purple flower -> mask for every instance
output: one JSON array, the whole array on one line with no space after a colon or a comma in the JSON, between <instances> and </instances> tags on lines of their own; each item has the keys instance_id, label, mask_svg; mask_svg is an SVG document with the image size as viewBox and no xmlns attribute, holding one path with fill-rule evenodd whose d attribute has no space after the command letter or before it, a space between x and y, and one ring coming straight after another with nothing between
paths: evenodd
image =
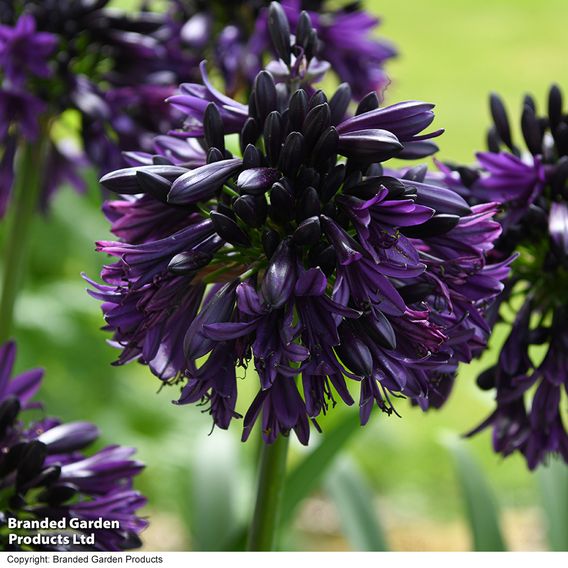
<instances>
[{"instance_id":1,"label":"purple flower","mask_svg":"<svg viewBox=\"0 0 568 568\"><path fill-rule=\"evenodd\" d=\"M265 69L257 74L248 106L238 105L209 86L191 86L171 101L188 115L189 124L178 141L196 139L206 152L206 164L189 164L172 158L177 151L174 142L155 144L158 156L133 155L133 167L109 173L101 181L108 190L129 196L104 208L119 242L100 242L97 247L117 260L103 269L104 286L90 281L93 296L101 301L105 319L120 352L119 365L135 359L147 364L158 378L181 387L180 405L202 401L217 425L225 430L235 418L240 393L235 368L254 365L257 396L244 416L244 441L258 421L267 444L294 430L300 442L307 444L311 425L338 400L353 404L347 383L360 386L360 421L366 424L375 405L392 414L394 397L406 396L426 409L430 400L442 397L438 377L480 349L488 331L483 319L484 305L498 293L507 269L486 272L485 256L499 233L494 206L471 209L461 196L442 182L426 180L426 168L412 168L402 172L386 171L382 162L439 133L421 134L433 121L432 104L410 102L379 109L377 96L369 96L351 120L344 117L352 94L346 85L340 85L331 98L305 84L301 71L318 59L316 34L306 14L294 37L282 7L273 2L269 11L270 36L284 72L280 77ZM228 135L238 132L242 157L236 157Z\"/></svg>"},{"instance_id":2,"label":"purple flower","mask_svg":"<svg viewBox=\"0 0 568 568\"><path fill-rule=\"evenodd\" d=\"M539 116L534 99L525 96L521 120L521 132L526 151L515 141L504 104L496 94L491 95L490 106L493 124L488 136L489 151L478 153L476 168L454 168L468 188L467 198L479 211L492 209L485 201L502 201L502 207L496 218L500 222L502 233L488 256L489 262L463 293L484 295L488 289L499 290L498 280L503 278L509 258L518 257L512 265L512 275L486 312L485 325L488 330L498 322L508 323L507 313L513 310L517 315L509 325L508 336L501 349L497 363L479 375L477 383L483 390L495 390L495 410L472 434L489 427L493 429L493 450L506 456L518 451L523 454L530 470L547 461L551 454L557 454L568 463L568 436L561 412L561 392L568 392L567 332L565 319L568 307L565 299L568 232L568 219L565 187L568 176L568 147L565 136L568 126L561 91L555 85L549 91L547 115ZM482 245L482 240L472 232L464 243ZM535 345L545 357L535 356ZM499 311L507 305L508 311Z\"/></svg>"},{"instance_id":3,"label":"purple flower","mask_svg":"<svg viewBox=\"0 0 568 568\"><path fill-rule=\"evenodd\" d=\"M317 10L309 7L309 3L298 0L283 0L282 6L289 20L292 31L297 34L301 30L302 10L308 10L309 16L321 42L321 55L324 61L328 61L336 74L351 86L355 99L360 99L370 92L382 93L389 81L383 67L386 61L398 54L394 47L384 40L377 39L375 32L380 23L379 19L359 8L351 9L343 8L332 11L321 5ZM269 45L269 37L266 11L257 20L255 31L249 43L249 50L259 55Z\"/></svg>"},{"instance_id":4,"label":"purple flower","mask_svg":"<svg viewBox=\"0 0 568 568\"><path fill-rule=\"evenodd\" d=\"M6 25L0 25L0 67L8 80L14 85L21 86L25 81L28 73L43 78L50 77L51 71L47 61L55 49L58 42L57 37L50 33L38 32L34 17L29 14L22 14L13 28Z\"/></svg>"},{"instance_id":5,"label":"purple flower","mask_svg":"<svg viewBox=\"0 0 568 568\"><path fill-rule=\"evenodd\" d=\"M21 411L39 404L30 401L39 388L43 371L37 370L27 371L16 377L11 376L16 354L16 347L13 341L0 346L0 444L3 450L0 455L0 484L3 494L0 516L0 545L3 550L27 551L31 550L56 551L80 550L103 551L118 551L142 546L138 535L147 525L147 521L137 515L137 511L146 504L146 499L132 488L133 478L141 472L144 465L130 458L136 450L119 446L110 446L90 455L82 453L99 437L99 429L89 422L62 423L52 418L45 418L38 422L23 421ZM114 521L114 527L102 529L74 529L48 534L43 532L39 543L29 537L39 533L23 529L16 531L21 539L13 542L6 531L5 519L9 517L19 519L72 519ZM95 544L73 544L71 533L77 533L81 536L95 535Z\"/></svg>"},{"instance_id":6,"label":"purple flower","mask_svg":"<svg viewBox=\"0 0 568 568\"><path fill-rule=\"evenodd\" d=\"M46 107L45 103L31 94L8 87L9 88L0 88L0 141L5 140L11 126L26 139L31 140L36 139L39 133L39 128L38 117L45 111Z\"/></svg>"}]
</instances>

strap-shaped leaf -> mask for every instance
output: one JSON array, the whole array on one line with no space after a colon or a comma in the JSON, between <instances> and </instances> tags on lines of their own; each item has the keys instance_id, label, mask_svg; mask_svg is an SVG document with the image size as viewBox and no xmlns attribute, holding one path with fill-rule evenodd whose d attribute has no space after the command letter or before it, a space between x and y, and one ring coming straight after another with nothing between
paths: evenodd
<instances>
[{"instance_id":1,"label":"strap-shaped leaf","mask_svg":"<svg viewBox=\"0 0 568 568\"><path fill-rule=\"evenodd\" d=\"M377 515L377 511L375 507L374 493L354 462L349 458L344 456L336 461L326 477L325 488L335 503L338 510L343 531L353 550L358 551L384 551L388 550L386 539Z\"/></svg>"},{"instance_id":2,"label":"strap-shaped leaf","mask_svg":"<svg viewBox=\"0 0 568 568\"><path fill-rule=\"evenodd\" d=\"M564 551L568 550L568 468L564 462L559 459L554 459L546 466L541 467L538 473L538 478L540 489L543 508L547 523L547 534L550 550L555 551Z\"/></svg>"},{"instance_id":3,"label":"strap-shaped leaf","mask_svg":"<svg viewBox=\"0 0 568 568\"><path fill-rule=\"evenodd\" d=\"M284 493L281 514L281 521L282 527L291 520L296 507L320 485L329 467L355 433L360 430L360 424L354 412L347 412L333 428L324 431L322 442L297 466L289 473Z\"/></svg>"},{"instance_id":4,"label":"strap-shaped leaf","mask_svg":"<svg viewBox=\"0 0 568 568\"><path fill-rule=\"evenodd\" d=\"M471 532L474 551L506 551L506 546L500 526L498 505L496 500L483 472L464 445L456 441L452 441L447 445L454 459L457 479L463 496L466 516Z\"/></svg>"}]
</instances>

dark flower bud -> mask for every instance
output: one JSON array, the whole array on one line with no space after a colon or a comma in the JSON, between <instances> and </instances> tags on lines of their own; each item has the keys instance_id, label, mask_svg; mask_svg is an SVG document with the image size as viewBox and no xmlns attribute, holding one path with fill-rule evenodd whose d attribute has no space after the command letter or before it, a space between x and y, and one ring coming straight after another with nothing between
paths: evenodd
<instances>
[{"instance_id":1,"label":"dark flower bud","mask_svg":"<svg viewBox=\"0 0 568 568\"><path fill-rule=\"evenodd\" d=\"M218 235L227 242L228 242L237 246L248 247L251 245L249 237L237 224L234 220L220 213L213 211L210 216L214 228Z\"/></svg>"},{"instance_id":2,"label":"dark flower bud","mask_svg":"<svg viewBox=\"0 0 568 568\"><path fill-rule=\"evenodd\" d=\"M322 214L321 219L324 230L329 240L334 247L340 264L344 266L348 265L362 258L360 245L330 218Z\"/></svg>"},{"instance_id":3,"label":"dark flower bud","mask_svg":"<svg viewBox=\"0 0 568 568\"><path fill-rule=\"evenodd\" d=\"M203 267L208 265L212 258L212 255L204 252L196 251L187 251L189 252L180 253L174 256L168 264L168 270L175 274L188 274L196 271Z\"/></svg>"},{"instance_id":4,"label":"dark flower bud","mask_svg":"<svg viewBox=\"0 0 568 568\"><path fill-rule=\"evenodd\" d=\"M549 91L548 102L548 115L551 127L553 129L559 124L562 119L562 112L563 100L562 93L558 85L552 85Z\"/></svg>"},{"instance_id":5,"label":"dark flower bud","mask_svg":"<svg viewBox=\"0 0 568 568\"><path fill-rule=\"evenodd\" d=\"M300 45L305 48L309 43L312 30L313 30L310 16L307 11L302 11L299 17L298 22L296 29L296 41L297 45Z\"/></svg>"},{"instance_id":6,"label":"dark flower bud","mask_svg":"<svg viewBox=\"0 0 568 568\"><path fill-rule=\"evenodd\" d=\"M337 154L339 142L339 136L335 127L331 126L321 135L313 150L312 157L312 163L315 164L316 168L323 169L327 169L327 162Z\"/></svg>"},{"instance_id":7,"label":"dark flower bud","mask_svg":"<svg viewBox=\"0 0 568 568\"><path fill-rule=\"evenodd\" d=\"M331 114L331 121L333 125L337 125L344 119L350 102L352 97L352 93L351 88L348 83L342 83L336 90L329 103Z\"/></svg>"},{"instance_id":8,"label":"dark flower bud","mask_svg":"<svg viewBox=\"0 0 568 568\"><path fill-rule=\"evenodd\" d=\"M26 445L21 455L17 475L16 483L18 487L24 484L40 473L48 453L46 445L39 441L33 440Z\"/></svg>"},{"instance_id":9,"label":"dark flower bud","mask_svg":"<svg viewBox=\"0 0 568 568\"><path fill-rule=\"evenodd\" d=\"M513 149L510 126L506 110L501 98L495 93L490 94L490 109L493 121L500 139L511 149Z\"/></svg>"},{"instance_id":10,"label":"dark flower bud","mask_svg":"<svg viewBox=\"0 0 568 568\"><path fill-rule=\"evenodd\" d=\"M309 186L317 187L319 186L320 176L318 172L313 168L302 166L297 176L295 184L297 188L305 188Z\"/></svg>"},{"instance_id":11,"label":"dark flower bud","mask_svg":"<svg viewBox=\"0 0 568 568\"><path fill-rule=\"evenodd\" d=\"M412 160L421 159L432 155L439 151L439 147L431 141L426 140L424 141L417 141L406 143L401 151L395 156L399 159Z\"/></svg>"},{"instance_id":12,"label":"dark flower bud","mask_svg":"<svg viewBox=\"0 0 568 568\"><path fill-rule=\"evenodd\" d=\"M319 266L326 276L330 275L335 271L337 263L337 255L335 250L332 245L324 248L315 255L315 260L314 265Z\"/></svg>"},{"instance_id":13,"label":"dark flower bud","mask_svg":"<svg viewBox=\"0 0 568 568\"><path fill-rule=\"evenodd\" d=\"M319 51L320 46L317 31L314 29L312 29L309 36L308 40L304 49L305 55L308 60L316 56Z\"/></svg>"},{"instance_id":14,"label":"dark flower bud","mask_svg":"<svg viewBox=\"0 0 568 568\"><path fill-rule=\"evenodd\" d=\"M270 208L269 213L272 219L278 223L284 223L290 221L294 214L294 198L290 191L281 183L276 182L272 187L270 194Z\"/></svg>"},{"instance_id":15,"label":"dark flower bud","mask_svg":"<svg viewBox=\"0 0 568 568\"><path fill-rule=\"evenodd\" d=\"M305 219L319 215L321 211L321 206L318 193L313 187L308 187L303 192L296 206L296 220L299 222Z\"/></svg>"},{"instance_id":16,"label":"dark flower bud","mask_svg":"<svg viewBox=\"0 0 568 568\"><path fill-rule=\"evenodd\" d=\"M396 349L397 342L395 332L389 320L382 312L375 310L373 314L365 317L359 320L362 328L367 336L375 343L386 349Z\"/></svg>"},{"instance_id":17,"label":"dark flower bud","mask_svg":"<svg viewBox=\"0 0 568 568\"><path fill-rule=\"evenodd\" d=\"M490 390L495 388L496 380L497 366L495 365L482 372L477 378L476 382L480 389L485 390Z\"/></svg>"},{"instance_id":18,"label":"dark flower bud","mask_svg":"<svg viewBox=\"0 0 568 568\"><path fill-rule=\"evenodd\" d=\"M371 92L362 99L359 103L356 110L355 115L357 116L365 113L370 112L379 108L379 101L378 96L376 92Z\"/></svg>"},{"instance_id":19,"label":"dark flower bud","mask_svg":"<svg viewBox=\"0 0 568 568\"><path fill-rule=\"evenodd\" d=\"M280 155L280 168L286 176L294 177L298 170L304 158L304 140L302 135L298 132L292 132L287 136Z\"/></svg>"},{"instance_id":20,"label":"dark flower bud","mask_svg":"<svg viewBox=\"0 0 568 568\"><path fill-rule=\"evenodd\" d=\"M292 237L294 242L295 243L301 246L308 246L316 244L319 240L321 235L321 228L319 218L316 216L312 216L302 221L294 232Z\"/></svg>"},{"instance_id":21,"label":"dark flower bud","mask_svg":"<svg viewBox=\"0 0 568 568\"><path fill-rule=\"evenodd\" d=\"M258 125L255 119L249 116L245 122L241 130L240 135L240 150L244 153L245 149L250 145L254 145L258 139L260 132Z\"/></svg>"},{"instance_id":22,"label":"dark flower bud","mask_svg":"<svg viewBox=\"0 0 568 568\"><path fill-rule=\"evenodd\" d=\"M19 413L20 409L20 402L16 397L10 396L0 403L0 435L3 435L7 428L13 425L14 422Z\"/></svg>"},{"instance_id":23,"label":"dark flower bud","mask_svg":"<svg viewBox=\"0 0 568 568\"><path fill-rule=\"evenodd\" d=\"M551 177L551 187L554 193L558 194L557 193L565 192L566 182L568 179L568 157L562 156L558 162ZM564 193L563 197L568 197L565 193Z\"/></svg>"},{"instance_id":24,"label":"dark flower bud","mask_svg":"<svg viewBox=\"0 0 568 568\"><path fill-rule=\"evenodd\" d=\"M87 446L93 442L99 437L100 433L99 429L94 424L87 422L71 422L73 423L62 424L48 430L39 436L38 440L46 445L49 454L66 453L79 450Z\"/></svg>"},{"instance_id":25,"label":"dark flower bud","mask_svg":"<svg viewBox=\"0 0 568 568\"><path fill-rule=\"evenodd\" d=\"M320 187L320 198L323 203L326 203L332 199L339 190L343 182L345 175L345 164L340 164L335 166L331 172L327 174Z\"/></svg>"},{"instance_id":26,"label":"dark flower bud","mask_svg":"<svg viewBox=\"0 0 568 568\"><path fill-rule=\"evenodd\" d=\"M281 5L277 2L271 2L268 15L268 26L273 45L278 56L288 65L290 65L290 29L287 17Z\"/></svg>"},{"instance_id":27,"label":"dark flower bud","mask_svg":"<svg viewBox=\"0 0 568 568\"><path fill-rule=\"evenodd\" d=\"M243 167L244 171L260 167L261 165L261 156L259 150L252 144L248 144L245 149L243 153Z\"/></svg>"},{"instance_id":28,"label":"dark flower bud","mask_svg":"<svg viewBox=\"0 0 568 568\"><path fill-rule=\"evenodd\" d=\"M370 351L363 341L356 335L348 324L343 323L338 329L340 340L340 344L334 348L340 358L345 365L356 374L362 378L371 376L373 371L373 359Z\"/></svg>"},{"instance_id":29,"label":"dark flower bud","mask_svg":"<svg viewBox=\"0 0 568 568\"><path fill-rule=\"evenodd\" d=\"M61 466L55 465L43 469L39 475L35 477L32 481L34 487L47 486L51 485L58 480L61 474Z\"/></svg>"},{"instance_id":30,"label":"dark flower bud","mask_svg":"<svg viewBox=\"0 0 568 568\"><path fill-rule=\"evenodd\" d=\"M326 102L315 107L309 111L305 119L302 129L305 138L306 150L311 149L324 131L331 126L331 112L328 104Z\"/></svg>"},{"instance_id":31,"label":"dark flower bud","mask_svg":"<svg viewBox=\"0 0 568 568\"><path fill-rule=\"evenodd\" d=\"M411 181L420 182L424 182L427 172L428 166L424 164L409 168L402 177L402 179Z\"/></svg>"},{"instance_id":32,"label":"dark flower bud","mask_svg":"<svg viewBox=\"0 0 568 568\"><path fill-rule=\"evenodd\" d=\"M207 158L206 160L208 164L219 162L225 159L224 155L223 154L219 149L215 147L210 147L207 153Z\"/></svg>"},{"instance_id":33,"label":"dark flower bud","mask_svg":"<svg viewBox=\"0 0 568 568\"><path fill-rule=\"evenodd\" d=\"M327 97L324 92L320 89L321 90L318 90L311 96L309 101L308 110L310 110L322 104L327 103L328 103Z\"/></svg>"},{"instance_id":34,"label":"dark flower bud","mask_svg":"<svg viewBox=\"0 0 568 568\"><path fill-rule=\"evenodd\" d=\"M364 175L366 176L373 177L378 177L383 175L384 173L384 169L380 163L371 163L367 168Z\"/></svg>"},{"instance_id":35,"label":"dark flower bud","mask_svg":"<svg viewBox=\"0 0 568 568\"><path fill-rule=\"evenodd\" d=\"M267 71L260 71L256 77L254 85L254 101L256 106L256 110L260 123L263 124L265 119L272 111L276 110L277 102L277 96L276 87L272 75Z\"/></svg>"},{"instance_id":36,"label":"dark flower bud","mask_svg":"<svg viewBox=\"0 0 568 568\"><path fill-rule=\"evenodd\" d=\"M77 493L78 489L75 485L66 483L60 483L42 491L37 498L41 501L47 503L51 506L58 506L72 499Z\"/></svg>"},{"instance_id":37,"label":"dark flower bud","mask_svg":"<svg viewBox=\"0 0 568 568\"><path fill-rule=\"evenodd\" d=\"M266 229L263 233L261 238L263 249L268 260L270 259L278 247L280 241L280 237L277 232L271 229Z\"/></svg>"},{"instance_id":38,"label":"dark flower bud","mask_svg":"<svg viewBox=\"0 0 568 568\"><path fill-rule=\"evenodd\" d=\"M496 129L493 125L487 132L487 137L486 141L488 150L493 153L500 153L500 147L501 141Z\"/></svg>"},{"instance_id":39,"label":"dark flower bud","mask_svg":"<svg viewBox=\"0 0 568 568\"><path fill-rule=\"evenodd\" d=\"M455 170L459 173L462 184L466 187L472 187L474 183L478 181L480 176L478 171L475 170L475 169L464 166L458 166Z\"/></svg>"},{"instance_id":40,"label":"dark flower bud","mask_svg":"<svg viewBox=\"0 0 568 568\"><path fill-rule=\"evenodd\" d=\"M203 333L205 325L209 324L225 322L229 320L232 314L235 303L235 292L239 281L233 281L225 285L215 293L215 294L203 307L196 317L192 321L184 338L184 352L188 360L192 361L205 355L211 351L216 344L216 341L210 339Z\"/></svg>"},{"instance_id":41,"label":"dark flower bud","mask_svg":"<svg viewBox=\"0 0 568 568\"><path fill-rule=\"evenodd\" d=\"M535 114L536 114L536 103L534 99L530 94L526 94L523 98L523 109L525 105L526 106L530 107Z\"/></svg>"},{"instance_id":42,"label":"dark flower bud","mask_svg":"<svg viewBox=\"0 0 568 568\"><path fill-rule=\"evenodd\" d=\"M243 195L235 200L233 204L233 208L236 214L249 226L255 228L260 227L265 222L267 214L267 203L264 195L257 196L251 195Z\"/></svg>"},{"instance_id":43,"label":"dark flower bud","mask_svg":"<svg viewBox=\"0 0 568 568\"><path fill-rule=\"evenodd\" d=\"M136 176L141 192L149 194L161 201L166 202L167 200L167 196L171 188L172 182L164 177L146 170L140 170L136 172Z\"/></svg>"},{"instance_id":44,"label":"dark flower bud","mask_svg":"<svg viewBox=\"0 0 568 568\"><path fill-rule=\"evenodd\" d=\"M288 118L291 130L299 131L302 129L308 110L308 100L306 92L302 89L299 89L290 97Z\"/></svg>"},{"instance_id":45,"label":"dark flower bud","mask_svg":"<svg viewBox=\"0 0 568 568\"><path fill-rule=\"evenodd\" d=\"M432 283L426 282L418 282L418 283L406 285L397 289L406 304L413 304L421 301L434 292L435 292L436 288Z\"/></svg>"},{"instance_id":46,"label":"dark flower bud","mask_svg":"<svg viewBox=\"0 0 568 568\"><path fill-rule=\"evenodd\" d=\"M339 151L345 156L356 159L366 161L384 161L397 155L403 148L403 146L396 136L388 130L376 129L365 129L339 135Z\"/></svg>"},{"instance_id":47,"label":"dark flower bud","mask_svg":"<svg viewBox=\"0 0 568 568\"><path fill-rule=\"evenodd\" d=\"M417 194L416 203L430 207L438 213L447 213L453 215L463 216L471 213L469 206L465 200L455 192L438 186L433 186L425 184L417 184Z\"/></svg>"},{"instance_id":48,"label":"dark flower bud","mask_svg":"<svg viewBox=\"0 0 568 568\"><path fill-rule=\"evenodd\" d=\"M273 165L277 164L282 144L283 132L281 114L277 111L272 111L267 117L264 126L264 135L265 151L269 162Z\"/></svg>"},{"instance_id":49,"label":"dark flower bud","mask_svg":"<svg viewBox=\"0 0 568 568\"><path fill-rule=\"evenodd\" d=\"M534 155L540 154L542 151L542 132L537 118L533 109L528 106L524 106L521 118L521 124L523 136L528 149Z\"/></svg>"},{"instance_id":50,"label":"dark flower bud","mask_svg":"<svg viewBox=\"0 0 568 568\"><path fill-rule=\"evenodd\" d=\"M156 165L167 165L169 166L174 165L171 159L167 157L164 156L154 155L151 160L151 164ZM129 153L125 152L124 154L125 156Z\"/></svg>"},{"instance_id":51,"label":"dark flower bud","mask_svg":"<svg viewBox=\"0 0 568 568\"><path fill-rule=\"evenodd\" d=\"M216 211L236 221L236 217L234 212L231 206L226 204L222 202L217 203L217 207Z\"/></svg>"},{"instance_id":52,"label":"dark flower bud","mask_svg":"<svg viewBox=\"0 0 568 568\"><path fill-rule=\"evenodd\" d=\"M296 261L289 239L285 239L280 244L270 260L261 285L261 293L268 308L275 309L282 307L292 295L296 282L296 270L295 265Z\"/></svg>"},{"instance_id":53,"label":"dark flower bud","mask_svg":"<svg viewBox=\"0 0 568 568\"><path fill-rule=\"evenodd\" d=\"M568 125L562 121L557 127L553 133L553 137L555 142L557 151L559 155L568 155Z\"/></svg>"},{"instance_id":54,"label":"dark flower bud","mask_svg":"<svg viewBox=\"0 0 568 568\"><path fill-rule=\"evenodd\" d=\"M137 173L139 171L144 171L149 173L158 175L172 182L189 171L186 168L168 165L151 165L145 166L126 168L114 171L107 174L101 178L100 183L107 189L111 191L123 194L135 194L140 193L140 188Z\"/></svg>"},{"instance_id":55,"label":"dark flower bud","mask_svg":"<svg viewBox=\"0 0 568 568\"><path fill-rule=\"evenodd\" d=\"M189 204L204 200L211 198L220 187L233 175L242 167L242 159L229 159L205 165L185 173L174 182L168 195L168 202L172 204Z\"/></svg>"},{"instance_id":56,"label":"dark flower bud","mask_svg":"<svg viewBox=\"0 0 568 568\"><path fill-rule=\"evenodd\" d=\"M248 108L248 113L249 117L255 120L258 124L262 124L262 121L260 121L259 114L257 110L256 99L256 93L254 87L249 95Z\"/></svg>"},{"instance_id":57,"label":"dark flower bud","mask_svg":"<svg viewBox=\"0 0 568 568\"><path fill-rule=\"evenodd\" d=\"M255 195L261 194L265 192L280 178L281 174L277 169L265 167L261 167L242 171L237 180L237 186L241 192L249 193Z\"/></svg>"},{"instance_id":58,"label":"dark flower bud","mask_svg":"<svg viewBox=\"0 0 568 568\"><path fill-rule=\"evenodd\" d=\"M215 103L211 102L207 107L204 114L203 125L205 141L208 148L214 147L219 149L223 153L225 148L224 141L224 126L222 117Z\"/></svg>"},{"instance_id":59,"label":"dark flower bud","mask_svg":"<svg viewBox=\"0 0 568 568\"><path fill-rule=\"evenodd\" d=\"M459 223L460 217L456 215L446 214L437 214L421 225L416 225L408 227L401 227L400 230L406 236L414 238L428 238L444 234L451 230Z\"/></svg>"}]
</instances>

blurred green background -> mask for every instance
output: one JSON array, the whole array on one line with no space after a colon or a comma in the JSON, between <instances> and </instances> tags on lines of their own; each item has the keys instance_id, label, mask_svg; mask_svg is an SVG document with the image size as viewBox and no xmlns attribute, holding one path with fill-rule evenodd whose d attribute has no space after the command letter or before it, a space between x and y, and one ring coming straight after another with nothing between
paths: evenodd
<instances>
[{"instance_id":1,"label":"blurred green background","mask_svg":"<svg viewBox=\"0 0 568 568\"><path fill-rule=\"evenodd\" d=\"M18 370L41 365L47 370L42 392L48 412L69 420L90 419L103 429L104 442L136 446L147 467L137 485L150 498L146 511L153 523L146 536L148 550L187 550L196 542L220 542L228 530L226 520L232 516L247 519L253 488L254 444L241 445L239 422L228 432L216 431L209 437L210 419L196 407L176 407L169 403L178 393L170 388L158 392L159 383L145 368L135 364L120 368L110 366L117 353L107 345L98 303L87 296L80 272L96 277L105 258L94 252L94 240L108 238L108 227L99 210L101 196L94 180L86 199L66 189L59 193L50 216L35 223L30 272L17 310ZM367 2L368 7L383 18L382 35L400 47L400 57L387 68L393 79L386 96L389 103L416 98L437 103L437 126L447 129L440 141L440 158L471 161L474 152L483 148L484 133L488 124L487 95L492 89L502 94L516 118L524 92L531 91L542 105L550 82L557 82L566 89L568 1L564 0L428 0L386 0ZM491 395L475 389L474 378L497 355L494 348L481 360L461 370L454 395L443 410L426 414L401 402L397 405L402 418L375 415L368 426L354 435L346 450L354 459L375 494L377 507L393 550L467 550L471 546L463 518L463 503L446 443L481 422L492 409ZM522 459L515 456L504 460L491 452L490 435L486 433L464 443L481 465L502 508L502 519L509 548L520 550L545 550L546 524L541 513L537 476L528 472ZM325 492L317 490L299 508L283 546L303 550L346 549L351 545L341 535L339 514ZM231 483L220 480L215 492L204 489L226 467L231 470ZM323 424L327 430L346 413L337 409ZM297 463L307 451L294 444L290 462ZM227 517L215 518L220 505ZM492 344L499 344L499 330ZM314 447L320 437L313 435Z\"/></svg>"}]
</instances>

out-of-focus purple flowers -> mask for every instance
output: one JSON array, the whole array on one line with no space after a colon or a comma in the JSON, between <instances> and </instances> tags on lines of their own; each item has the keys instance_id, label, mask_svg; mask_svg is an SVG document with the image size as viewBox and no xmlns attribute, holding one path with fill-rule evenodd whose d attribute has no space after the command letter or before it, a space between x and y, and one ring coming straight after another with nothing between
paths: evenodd
<instances>
[{"instance_id":1,"label":"out-of-focus purple flowers","mask_svg":"<svg viewBox=\"0 0 568 568\"><path fill-rule=\"evenodd\" d=\"M256 75L247 107L215 91L204 78L205 85L184 85L171 102L188 115L188 126L175 137L159 137L153 154L129 154L133 167L111 172L101 180L106 188L124 196L122 201L109 202L105 209L119 242L98 242L98 249L118 259L102 271L103 285L91 281L91 294L101 301L108 328L121 352L118 365L138 359L165 383L181 385L179 404L206 403L216 425L225 429L237 415L238 384L235 369L252 363L259 377L258 393L244 417L244 440L259 418L266 443L294 430L301 443L308 443L310 425L340 399L352 405L351 387L359 386L360 422L366 423L374 406L393 413L392 397L406 396L425 408L444 397L451 371L484 344L489 329L482 314L488 301L501 291L508 264L499 269L487 267L485 257L500 232L493 205L470 208L455 191L427 175L426 166L391 172L381 164L393 157L424 156L436 150L430 139L442 132L423 133L433 120L433 105L414 101L379 109L375 91L361 101L354 118L347 115L352 89L343 83L331 98L312 86L306 72L319 58L319 41L308 12L300 13L295 36L291 36L287 14L278 3L272 3L268 16L270 35L279 60L278 75L264 69ZM184 162L183 155L195 156L194 139L205 149L200 161ZM241 157L234 157L235 145L227 135L237 131Z\"/></svg>"},{"instance_id":2,"label":"out-of-focus purple flowers","mask_svg":"<svg viewBox=\"0 0 568 568\"><path fill-rule=\"evenodd\" d=\"M139 534L147 525L147 521L136 514L147 500L131 486L133 479L143 468L143 464L132 459L133 448L110 446L88 456L83 451L99 437L99 429L89 422L61 423L58 419L44 417L35 421L24 420L21 415L41 406L32 400L41 383L43 371L36 369L11 377L16 355L16 347L13 341L0 346L0 546L2 550L81 551L116 551L137 548L141 545ZM46 530L8 529L9 520L43 521L46 517L53 522L64 520L66 529ZM73 523L93 521L98 519L114 523L113 528L72 528ZM95 544L87 542L91 534L95 535ZM10 540L15 536L22 537L19 541Z\"/></svg>"},{"instance_id":3,"label":"out-of-focus purple flowers","mask_svg":"<svg viewBox=\"0 0 568 568\"><path fill-rule=\"evenodd\" d=\"M257 73L263 68L267 56L276 54L271 41L268 25L268 7L270 2L266 0L239 0L232 2L197 2L197 7L188 8L187 3L179 2L179 9L172 11L172 18L179 23L182 45L207 51L207 56L221 73L228 93L232 95L248 90ZM389 81L384 70L385 63L397 54L393 45L375 35L381 20L364 10L364 2L331 2L327 0L281 0L281 4L294 34L302 34L301 13L306 10L318 37L320 55L340 81L350 83L353 96L357 101L371 91L381 95ZM313 61L313 66L318 68L318 61Z\"/></svg>"},{"instance_id":4,"label":"out-of-focus purple flowers","mask_svg":"<svg viewBox=\"0 0 568 568\"><path fill-rule=\"evenodd\" d=\"M511 329L501 350L497 363L479 376L478 383L483 390L496 389L496 409L472 434L488 427L492 428L494 450L506 456L517 451L525 456L529 468L533 469L553 454L559 454L568 464L568 435L562 417L562 399L568 392L568 327L566 323L568 304L568 118L564 111L561 90L554 85L549 92L547 113L538 113L534 99L529 96L524 98L521 120L522 139L527 150L521 150L514 140L505 106L497 95L491 95L490 106L494 124L488 135L489 151L477 154L478 164L471 168L463 167L453 171L468 188L468 200L473 204L489 200L503 202L503 209L498 218L503 228L503 233L490 253L490 269L515 252L519 255L503 291L489 311L488 323L507 322Z\"/></svg>"},{"instance_id":5,"label":"out-of-focus purple flowers","mask_svg":"<svg viewBox=\"0 0 568 568\"><path fill-rule=\"evenodd\" d=\"M3 9L0 16L0 151L6 167L0 180L0 216L4 214L10 199L12 180L8 163L17 158L11 150L14 144L34 142L41 136L48 141L47 162L42 173L43 185L42 205L46 205L54 190L63 182L69 182L79 190L85 189L75 170L91 163L103 173L125 164L120 150L149 149L153 135L176 125L177 113L165 100L179 82L195 77L194 68L200 59L173 47L175 28L167 15L152 12L122 13L107 7L108 1L73 0L65 3L53 0L23 0ZM63 160L60 148L62 131L68 136L63 145L75 144L74 160ZM58 134L51 135L52 126L58 126ZM79 120L71 115L78 112Z\"/></svg>"}]
</instances>

